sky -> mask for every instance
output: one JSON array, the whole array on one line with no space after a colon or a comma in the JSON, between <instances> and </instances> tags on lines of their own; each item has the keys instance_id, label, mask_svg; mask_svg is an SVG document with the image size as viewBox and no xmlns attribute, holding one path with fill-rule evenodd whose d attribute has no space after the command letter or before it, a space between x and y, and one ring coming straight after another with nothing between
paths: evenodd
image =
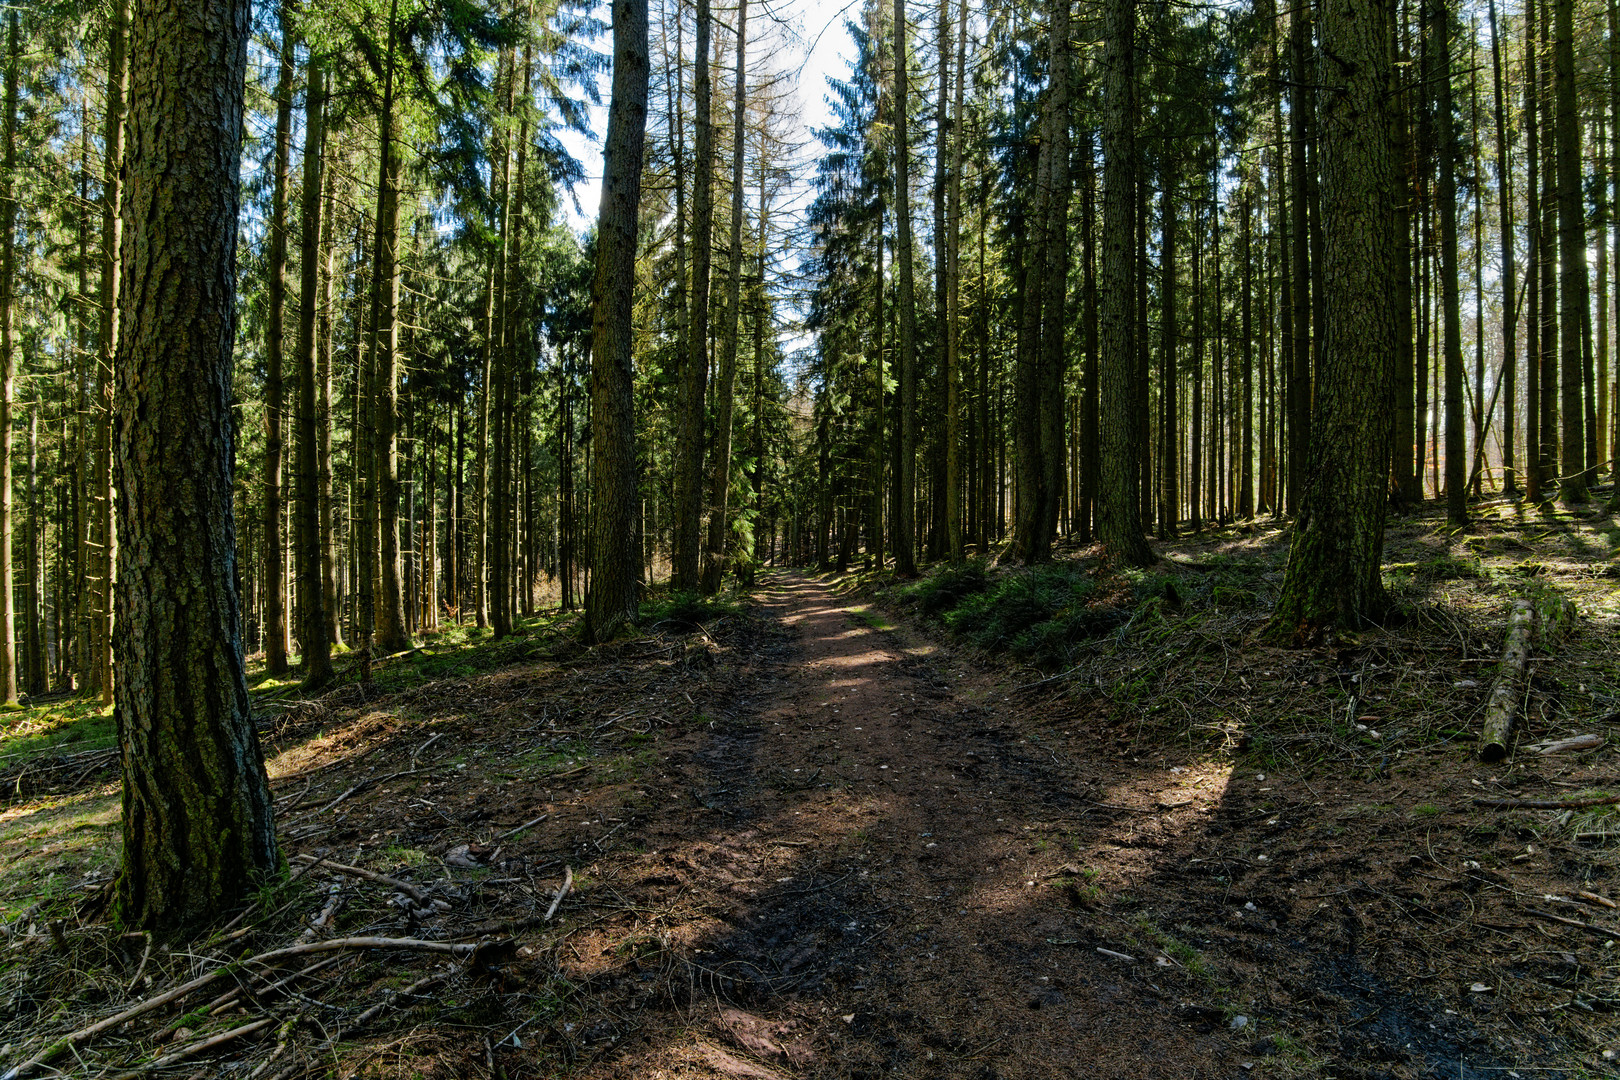
<instances>
[{"instance_id":1,"label":"sky","mask_svg":"<svg viewBox=\"0 0 1620 1080\"><path fill-rule=\"evenodd\" d=\"M773 58L775 68L797 73L793 81L799 100L799 113L804 138L810 130L826 124L832 116L826 102L827 76L846 78L855 48L844 27L844 19L856 11L860 0L845 0L841 3L824 0L763 0L764 15L790 28L786 44ZM602 167L601 146L606 132L608 91L612 76L604 74L601 81L603 105L592 110L593 139L565 132L560 140L583 165L588 180L577 189L578 210L564 199L568 225L582 233L594 223L599 204ZM728 104L715 102L715 121L727 122ZM757 0L751 0L750 23L755 26L761 10ZM604 37L601 48L611 49L611 39ZM605 20L609 16L604 6L597 14Z\"/></svg>"}]
</instances>

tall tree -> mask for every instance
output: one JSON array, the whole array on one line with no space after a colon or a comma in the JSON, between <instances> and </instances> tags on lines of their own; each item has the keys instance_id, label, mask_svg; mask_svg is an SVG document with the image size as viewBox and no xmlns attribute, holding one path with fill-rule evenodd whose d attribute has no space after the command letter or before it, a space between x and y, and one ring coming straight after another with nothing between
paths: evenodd
<instances>
[{"instance_id":1,"label":"tall tree","mask_svg":"<svg viewBox=\"0 0 1620 1080\"><path fill-rule=\"evenodd\" d=\"M1559 377L1562 385L1561 406L1562 435L1558 498L1567 505L1585 503L1588 498L1583 377L1588 349L1589 286L1581 164L1580 118L1577 111L1573 36L1573 0L1551 0L1554 9L1553 56L1555 107L1555 140L1559 258Z\"/></svg>"},{"instance_id":2,"label":"tall tree","mask_svg":"<svg viewBox=\"0 0 1620 1080\"><path fill-rule=\"evenodd\" d=\"M1101 138L1103 157L1103 224L1102 299L1099 309L1100 335L1100 473L1096 531L1109 561L1124 566L1146 566L1154 560L1143 534L1140 501L1140 432L1137 409L1134 244L1137 171L1139 162L1136 138L1135 6L1132 0L1106 0L1103 13L1103 92Z\"/></svg>"},{"instance_id":3,"label":"tall tree","mask_svg":"<svg viewBox=\"0 0 1620 1080\"><path fill-rule=\"evenodd\" d=\"M1391 85L1393 4L1386 0L1323 0L1319 84L1325 88L1322 116L1323 287L1326 299L1322 360L1306 485L1281 594L1266 634L1274 641L1300 643L1319 640L1378 616L1385 606L1381 567L1392 423L1394 338L1393 197L1396 167L1387 112Z\"/></svg>"},{"instance_id":4,"label":"tall tree","mask_svg":"<svg viewBox=\"0 0 1620 1080\"><path fill-rule=\"evenodd\" d=\"M290 0L281 0L279 7L279 60L275 91L276 121L272 159L272 201L269 229L266 344L264 502L261 532L264 573L264 635L267 673L278 677L289 670L286 604L283 460L285 419L284 358L284 318L286 291L289 169L294 85L296 38Z\"/></svg>"},{"instance_id":5,"label":"tall tree","mask_svg":"<svg viewBox=\"0 0 1620 1080\"><path fill-rule=\"evenodd\" d=\"M236 903L279 867L271 800L246 686L242 646L242 615L235 585L236 540L232 500L231 354L234 341L239 174L250 7L246 0L206 0L184 5L138 0L131 26L131 52L136 56L131 87L122 289L127 316L117 351L117 478L120 530L116 683L125 829L117 904L123 924L162 931L199 926Z\"/></svg>"},{"instance_id":6,"label":"tall tree","mask_svg":"<svg viewBox=\"0 0 1620 1080\"><path fill-rule=\"evenodd\" d=\"M894 122L896 245L898 339L896 353L899 422L897 434L898 466L894 480L893 537L897 572L902 578L916 575L915 533L916 467L917 332L910 194L908 70L908 31L904 0L894 0Z\"/></svg>"},{"instance_id":7,"label":"tall tree","mask_svg":"<svg viewBox=\"0 0 1620 1080\"><path fill-rule=\"evenodd\" d=\"M318 390L319 347L317 338L323 216L324 152L326 95L323 57L312 47L307 65L300 221L300 277L297 348L299 391L297 418L297 495L298 593L302 615L298 632L307 688L318 688L332 678L331 645L326 619L327 593L324 580L320 477L320 435Z\"/></svg>"},{"instance_id":8,"label":"tall tree","mask_svg":"<svg viewBox=\"0 0 1620 1080\"><path fill-rule=\"evenodd\" d=\"M741 322L742 226L744 211L743 171L745 156L746 57L748 0L740 0L736 31L733 116L730 225L724 322L719 335L720 357L719 383L715 392L715 425L706 556L701 583L703 593L715 594L720 588L729 531L728 507L731 482L732 428L738 344Z\"/></svg>"},{"instance_id":9,"label":"tall tree","mask_svg":"<svg viewBox=\"0 0 1620 1080\"><path fill-rule=\"evenodd\" d=\"M592 338L593 376L591 396L595 492L592 502L592 571L586 603L585 635L588 641L605 641L636 614L636 575L639 562L634 524L638 508L636 476L634 393L632 361L636 239L649 80L648 0L615 0L613 6L614 72L599 219Z\"/></svg>"},{"instance_id":10,"label":"tall tree","mask_svg":"<svg viewBox=\"0 0 1620 1080\"><path fill-rule=\"evenodd\" d=\"M1440 0L1427 0L1434 57L1435 120L1438 145L1439 173L1436 195L1440 221L1440 273L1445 391L1445 471L1448 521L1457 526L1467 522L1466 480L1467 472L1464 427L1464 375L1460 305L1455 164L1460 151L1453 111L1452 74L1450 47L1450 12Z\"/></svg>"},{"instance_id":11,"label":"tall tree","mask_svg":"<svg viewBox=\"0 0 1620 1080\"><path fill-rule=\"evenodd\" d=\"M712 255L714 142L712 134L710 56L712 19L709 0L697 0L694 57L695 142L694 146L691 297L685 369L678 390L673 504L672 585L677 590L696 590L700 584L700 573L705 401L709 362L709 314Z\"/></svg>"},{"instance_id":12,"label":"tall tree","mask_svg":"<svg viewBox=\"0 0 1620 1080\"><path fill-rule=\"evenodd\" d=\"M0 697L5 705L15 706L18 702L17 656L14 621L13 558L13 465L11 456L16 367L14 331L17 267L16 239L18 211L16 192L17 152L17 121L21 59L20 12L14 6L8 13L3 102L4 116L0 123L0 209Z\"/></svg>"}]
</instances>

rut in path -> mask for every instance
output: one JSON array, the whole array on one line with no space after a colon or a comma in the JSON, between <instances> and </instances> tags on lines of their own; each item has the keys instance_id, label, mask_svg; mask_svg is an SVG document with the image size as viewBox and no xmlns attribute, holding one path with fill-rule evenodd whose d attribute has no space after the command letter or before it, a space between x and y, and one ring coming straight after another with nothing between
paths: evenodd
<instances>
[{"instance_id":1,"label":"rut in path","mask_svg":"<svg viewBox=\"0 0 1620 1080\"><path fill-rule=\"evenodd\" d=\"M705 896L707 917L670 937L687 966L686 991L668 1019L685 1027L656 1038L644 1025L640 1048L604 1061L592 1075L748 1075L741 1052L792 1076L1186 1077L1237 1074L1238 1052L1202 1013L1189 1025L1183 1005L1205 989L1172 962L1149 953L1124 961L1097 950L1142 951L1127 920L1102 912L1105 890L1134 877L1145 887L1156 872L1166 819L1202 820L1182 792L1173 811L1159 811L1165 773L1135 779L1070 760L1032 735L991 679L927 646L913 648L866 625L814 578L779 573L762 588L762 611L797 635L789 658L765 666L743 709L671 762L676 798L693 807L682 825L665 816L647 832L659 846L650 859Z\"/></svg>"}]
</instances>

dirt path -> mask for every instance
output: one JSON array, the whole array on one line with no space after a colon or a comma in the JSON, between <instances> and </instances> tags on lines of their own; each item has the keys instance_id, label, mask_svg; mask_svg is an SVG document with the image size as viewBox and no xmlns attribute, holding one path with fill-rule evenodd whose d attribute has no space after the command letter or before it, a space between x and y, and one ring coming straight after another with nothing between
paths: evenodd
<instances>
[{"instance_id":1,"label":"dirt path","mask_svg":"<svg viewBox=\"0 0 1620 1080\"><path fill-rule=\"evenodd\" d=\"M1166 820L1196 816L1218 794L1185 770L1160 772L1153 785L1080 768L1055 746L1001 723L1003 708L986 680L864 624L813 577L778 575L762 590L761 607L797 638L762 674L759 695L689 751L672 755L669 797L692 803L687 825L666 829L667 813L651 822L635 885L701 895L709 917L656 931L664 978L686 966L686 990L673 993L660 1023L637 1008L639 1035L587 1073L592 1076L1178 1077L1240 1075L1253 1050L1230 1045L1224 1018L1198 977L1170 954L1177 948L1103 908L1131 874L1152 875ZM587 962L579 973L599 983L610 972Z\"/></svg>"}]
</instances>

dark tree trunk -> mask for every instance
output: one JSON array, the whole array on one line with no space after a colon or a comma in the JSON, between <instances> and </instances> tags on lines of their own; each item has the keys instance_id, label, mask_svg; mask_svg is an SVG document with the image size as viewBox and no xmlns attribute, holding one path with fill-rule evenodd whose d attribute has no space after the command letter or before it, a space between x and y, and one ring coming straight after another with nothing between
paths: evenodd
<instances>
[{"instance_id":1,"label":"dark tree trunk","mask_svg":"<svg viewBox=\"0 0 1620 1080\"><path fill-rule=\"evenodd\" d=\"M1459 150L1453 113L1449 24L1450 16L1441 0L1428 0L1430 32L1435 53L1432 69L1436 96L1435 115L1439 169L1436 199L1440 222L1439 267L1442 313L1445 396L1445 484L1448 520L1454 525L1467 524L1466 480L1467 470L1463 405L1465 372L1462 354L1455 165Z\"/></svg>"},{"instance_id":2,"label":"dark tree trunk","mask_svg":"<svg viewBox=\"0 0 1620 1080\"><path fill-rule=\"evenodd\" d=\"M592 431L595 457L590 588L587 595L585 633L588 641L605 641L636 615L637 554L634 524L637 502L632 356L636 239L649 75L647 0L616 0L613 6L614 72L599 221L593 329Z\"/></svg>"},{"instance_id":3,"label":"dark tree trunk","mask_svg":"<svg viewBox=\"0 0 1620 1080\"><path fill-rule=\"evenodd\" d=\"M903 577L915 576L915 488L917 364L916 300L913 267L912 230L909 184L907 32L904 0L894 0L895 88L893 124L895 149L895 195L897 226L896 244L898 325L897 368L899 422L897 436L898 466L895 477L895 496L892 511L896 572Z\"/></svg>"},{"instance_id":4,"label":"dark tree trunk","mask_svg":"<svg viewBox=\"0 0 1620 1080\"><path fill-rule=\"evenodd\" d=\"M325 79L321 56L312 50L309 62L306 94L300 232L300 283L297 351L299 382L297 421L297 492L298 592L302 614L299 637L307 688L318 688L332 679L323 566L325 547L322 536L319 404L317 394L319 360L317 294L319 289L324 166Z\"/></svg>"},{"instance_id":5,"label":"dark tree trunk","mask_svg":"<svg viewBox=\"0 0 1620 1080\"><path fill-rule=\"evenodd\" d=\"M1135 8L1131 0L1106 0L1104 11L1102 141L1104 164L1102 302L1100 310L1101 366L1101 469L1096 529L1108 560L1121 566L1146 566L1154 559L1143 535L1140 502L1140 448L1143 435L1138 422L1136 366L1134 210L1138 156L1135 138L1136 108L1136 77L1134 59Z\"/></svg>"},{"instance_id":6,"label":"dark tree trunk","mask_svg":"<svg viewBox=\"0 0 1620 1080\"><path fill-rule=\"evenodd\" d=\"M1323 359L1306 488L1279 603L1266 633L1275 641L1310 642L1379 615L1385 605L1380 566L1386 508L1392 414L1394 336L1393 199L1396 171L1387 110L1391 85L1391 6L1380 0L1323 0L1321 83L1325 87L1322 132L1324 247L1322 283L1326 298Z\"/></svg>"},{"instance_id":7,"label":"dark tree trunk","mask_svg":"<svg viewBox=\"0 0 1620 1080\"><path fill-rule=\"evenodd\" d=\"M117 907L122 925L160 930L197 927L215 919L276 872L279 862L267 781L246 689L235 568L231 419L239 169L250 10L245 0L215 0L184 6L141 0L134 14L130 47L142 61L132 73L122 289L127 316L117 355L117 477L120 533L117 641L117 714L122 757L124 838Z\"/></svg>"},{"instance_id":8,"label":"dark tree trunk","mask_svg":"<svg viewBox=\"0 0 1620 1080\"><path fill-rule=\"evenodd\" d=\"M17 654L15 636L13 574L13 466L11 458L16 366L14 335L16 267L17 200L15 194L17 126L20 68L20 12L12 7L7 18L7 53L4 79L3 124L0 128L0 253L0 698L9 707L18 704Z\"/></svg>"},{"instance_id":9,"label":"dark tree trunk","mask_svg":"<svg viewBox=\"0 0 1620 1080\"><path fill-rule=\"evenodd\" d=\"M710 0L697 0L694 60L695 131L693 197L691 314L687 323L688 349L678 391L675 442L672 560L672 587L684 591L696 590L700 584L700 572L705 403L709 361L708 339L713 217L713 143L711 105L710 47L711 29Z\"/></svg>"},{"instance_id":10,"label":"dark tree trunk","mask_svg":"<svg viewBox=\"0 0 1620 1080\"><path fill-rule=\"evenodd\" d=\"M1589 314L1589 286L1581 166L1580 122L1577 110L1573 40L1573 0L1552 0L1554 9L1553 57L1556 116L1555 130L1560 278L1559 339L1562 427L1559 500L1566 504L1584 504L1588 498L1585 426L1586 413L1583 384L1588 335L1585 321Z\"/></svg>"},{"instance_id":11,"label":"dark tree trunk","mask_svg":"<svg viewBox=\"0 0 1620 1080\"><path fill-rule=\"evenodd\" d=\"M269 234L266 341L264 514L262 528L265 610L264 631L267 675L280 676L289 671L285 536L283 527L284 505L283 474L285 411L284 360L284 322L286 287L288 175L290 157L295 37L288 0L279 4L279 57L276 90L276 120L272 164L273 187Z\"/></svg>"}]
</instances>

